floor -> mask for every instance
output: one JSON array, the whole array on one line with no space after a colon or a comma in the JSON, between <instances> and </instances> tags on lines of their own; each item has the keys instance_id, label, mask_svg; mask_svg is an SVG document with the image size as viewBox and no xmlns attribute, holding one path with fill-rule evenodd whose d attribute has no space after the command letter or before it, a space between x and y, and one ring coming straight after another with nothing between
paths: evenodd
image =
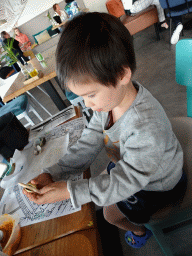
<instances>
[{"instance_id":1,"label":"floor","mask_svg":"<svg viewBox=\"0 0 192 256\"><path fill-rule=\"evenodd\" d=\"M134 40L137 63L137 70L134 75L133 79L141 83L155 96L162 105L167 113L168 117L187 116L186 97L186 87L177 84L175 80L175 46L169 46L169 31L162 31L160 35L162 40L158 41L157 42L154 27L150 27L134 36ZM120 230L118 231L124 256L138 256L142 255L162 256L163 254L153 236L144 247L140 249L133 249L126 245L124 241L124 231ZM176 256L192 255L191 230L189 230L182 233L178 233L168 239L172 246L173 250ZM36 89L31 90L32 94L37 97L52 114L57 113L57 109L48 97L43 94L37 87ZM102 158L102 153L100 159L93 165L92 170L93 176L95 168L104 168L108 160ZM185 30L183 38L192 38L192 30ZM36 105L36 108L43 118L48 118L47 114ZM33 116L31 116L36 124L38 120ZM186 16L187 21L191 16ZM107 256L112 254L106 254Z\"/></svg>"}]
</instances>

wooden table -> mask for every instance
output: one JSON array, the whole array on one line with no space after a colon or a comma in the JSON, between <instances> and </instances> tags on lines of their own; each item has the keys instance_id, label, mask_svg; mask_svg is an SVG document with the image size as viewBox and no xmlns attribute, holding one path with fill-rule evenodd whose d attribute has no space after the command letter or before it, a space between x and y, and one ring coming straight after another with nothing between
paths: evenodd
<instances>
[{"instance_id":1,"label":"wooden table","mask_svg":"<svg viewBox=\"0 0 192 256\"><path fill-rule=\"evenodd\" d=\"M31 250L18 254L18 256L72 256L103 256L102 251L97 229L95 228L91 228L86 230L76 232L57 240L51 241L53 242L48 243L43 246L37 247Z\"/></svg>"},{"instance_id":2,"label":"wooden table","mask_svg":"<svg viewBox=\"0 0 192 256\"><path fill-rule=\"evenodd\" d=\"M49 255L54 256L73 256L77 255L86 256L102 256L102 251L101 246L100 239L97 228L95 211L95 207L93 203L89 203L84 205L83 204L81 211L80 211L67 215L57 218L27 226L21 228L21 233L22 235L20 244L15 254L13 255L23 256L34 255L34 256L38 255L45 256ZM66 122L68 122L82 115L79 108L75 107L76 117L71 118ZM90 178L90 170L87 170L84 174L84 178Z\"/></svg>"},{"instance_id":3,"label":"wooden table","mask_svg":"<svg viewBox=\"0 0 192 256\"><path fill-rule=\"evenodd\" d=\"M55 65L56 67L55 60L55 56L56 46L49 49L42 53L42 57L43 56L48 67L46 69L42 68L42 67L38 60L35 58L30 61L36 69L43 72L43 77L40 78L31 83L26 85L23 83L25 79L22 73L20 72L18 76L10 88L5 95L3 99L4 102L6 102L42 84L44 84L44 87L48 94L51 98L60 111L67 107L66 106L66 105L58 92L58 85L56 90L55 88L54 81L52 81L56 76Z\"/></svg>"},{"instance_id":4,"label":"wooden table","mask_svg":"<svg viewBox=\"0 0 192 256\"><path fill-rule=\"evenodd\" d=\"M52 242L62 238L79 231L90 229L96 229L96 223L94 213L95 209L94 208L94 204L90 203L82 206L82 210L75 213L46 221L27 226L21 228L22 236L20 244L15 254L16 255L27 251L35 248ZM25 253L20 255L26 255Z\"/></svg>"}]
</instances>

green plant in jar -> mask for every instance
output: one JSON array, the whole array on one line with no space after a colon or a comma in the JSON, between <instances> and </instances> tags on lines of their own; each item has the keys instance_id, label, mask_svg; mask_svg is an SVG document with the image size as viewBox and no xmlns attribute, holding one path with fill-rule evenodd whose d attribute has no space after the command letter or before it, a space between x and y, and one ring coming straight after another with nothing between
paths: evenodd
<instances>
[{"instance_id":1,"label":"green plant in jar","mask_svg":"<svg viewBox=\"0 0 192 256\"><path fill-rule=\"evenodd\" d=\"M3 42L3 47L4 51L2 52L3 56L1 58L1 62L4 59L6 59L6 61L9 67L10 66L11 66L17 62L18 62L17 56L20 54L18 53L15 54L13 50L14 50L13 46L14 38L12 38L6 43L8 44L4 44Z\"/></svg>"}]
</instances>

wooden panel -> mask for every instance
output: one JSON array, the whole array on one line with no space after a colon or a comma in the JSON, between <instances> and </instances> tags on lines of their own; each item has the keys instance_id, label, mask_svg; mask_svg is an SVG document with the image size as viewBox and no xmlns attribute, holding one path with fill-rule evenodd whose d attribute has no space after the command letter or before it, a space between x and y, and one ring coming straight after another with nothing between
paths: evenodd
<instances>
[{"instance_id":1,"label":"wooden panel","mask_svg":"<svg viewBox=\"0 0 192 256\"><path fill-rule=\"evenodd\" d=\"M82 210L78 212L72 214L57 218L42 222L24 227L21 228L21 241L19 246L15 254L15 255L21 252L25 252L25 251L36 247L50 242L63 237L80 230L84 230L96 227L95 217L94 212L95 212L94 205L91 203L82 206ZM27 254L22 254L25 255Z\"/></svg>"},{"instance_id":2,"label":"wooden panel","mask_svg":"<svg viewBox=\"0 0 192 256\"><path fill-rule=\"evenodd\" d=\"M76 255L83 256L103 256L100 241L97 230L95 229L90 229L85 231L80 231L72 234L65 237L49 243L45 245L23 253L18 254L18 256L49 256L47 255L56 256L78 256Z\"/></svg>"}]
</instances>

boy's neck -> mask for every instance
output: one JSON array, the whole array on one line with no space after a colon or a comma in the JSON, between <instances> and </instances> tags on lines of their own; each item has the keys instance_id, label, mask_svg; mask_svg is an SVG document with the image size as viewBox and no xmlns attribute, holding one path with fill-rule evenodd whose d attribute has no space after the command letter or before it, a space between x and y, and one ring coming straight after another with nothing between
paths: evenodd
<instances>
[{"instance_id":1,"label":"boy's neck","mask_svg":"<svg viewBox=\"0 0 192 256\"><path fill-rule=\"evenodd\" d=\"M137 95L137 90L134 86L132 82L133 81L130 81L126 88L125 93L125 95L123 99L119 105L113 109L112 108L113 119L114 124L129 108L131 106Z\"/></svg>"}]
</instances>

